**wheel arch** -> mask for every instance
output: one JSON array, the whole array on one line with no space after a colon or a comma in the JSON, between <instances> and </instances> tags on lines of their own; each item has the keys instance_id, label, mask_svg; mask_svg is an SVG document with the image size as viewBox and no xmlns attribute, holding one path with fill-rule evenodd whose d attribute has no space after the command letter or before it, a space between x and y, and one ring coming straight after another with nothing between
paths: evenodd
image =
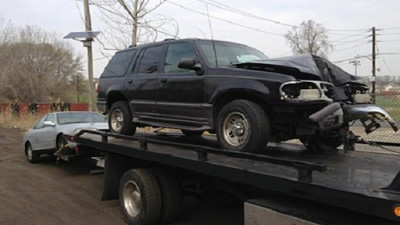
<instances>
[{"instance_id":1,"label":"wheel arch","mask_svg":"<svg viewBox=\"0 0 400 225\"><path fill-rule=\"evenodd\" d=\"M57 149L57 146L58 138L63 135L65 134L63 132L59 132L56 137L56 138L55 142L56 140L55 145Z\"/></svg>"},{"instance_id":2,"label":"wheel arch","mask_svg":"<svg viewBox=\"0 0 400 225\"><path fill-rule=\"evenodd\" d=\"M251 85L247 85L239 87L237 86L232 86L228 88L221 88L218 95L212 98L213 110L213 120L215 123L219 113L223 107L225 105L233 100L242 99L251 101L259 105L263 108L265 112L271 111L268 101L266 96L269 95L269 89L264 85L258 82L254 82L256 83L251 83Z\"/></svg>"},{"instance_id":3,"label":"wheel arch","mask_svg":"<svg viewBox=\"0 0 400 225\"><path fill-rule=\"evenodd\" d=\"M121 91L113 90L115 91L110 91L108 95L107 96L106 112L108 113L113 103L117 102L118 101L127 101L128 103L128 99L123 95Z\"/></svg>"},{"instance_id":4,"label":"wheel arch","mask_svg":"<svg viewBox=\"0 0 400 225\"><path fill-rule=\"evenodd\" d=\"M28 145L32 146L29 140L26 140L24 144L24 151L25 155L27 155L27 151Z\"/></svg>"}]
</instances>

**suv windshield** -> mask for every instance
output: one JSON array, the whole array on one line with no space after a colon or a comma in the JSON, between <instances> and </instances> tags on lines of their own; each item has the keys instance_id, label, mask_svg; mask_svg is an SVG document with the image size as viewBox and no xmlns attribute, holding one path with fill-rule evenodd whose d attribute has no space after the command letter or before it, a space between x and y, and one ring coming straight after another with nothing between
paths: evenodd
<instances>
[{"instance_id":1,"label":"suv windshield","mask_svg":"<svg viewBox=\"0 0 400 225\"><path fill-rule=\"evenodd\" d=\"M251 61L261 60L268 59L262 52L253 48L240 44L226 42L214 41L216 54L215 54L212 41L207 41L198 41L200 49L202 50L208 62L213 65L223 66L227 66L236 64L245 63ZM217 55L217 59L216 60L215 55Z\"/></svg>"},{"instance_id":2,"label":"suv windshield","mask_svg":"<svg viewBox=\"0 0 400 225\"><path fill-rule=\"evenodd\" d=\"M58 124L81 123L89 123L106 122L106 117L101 114L95 113L86 113L82 112L84 113L61 113L57 114L57 120Z\"/></svg>"}]
</instances>

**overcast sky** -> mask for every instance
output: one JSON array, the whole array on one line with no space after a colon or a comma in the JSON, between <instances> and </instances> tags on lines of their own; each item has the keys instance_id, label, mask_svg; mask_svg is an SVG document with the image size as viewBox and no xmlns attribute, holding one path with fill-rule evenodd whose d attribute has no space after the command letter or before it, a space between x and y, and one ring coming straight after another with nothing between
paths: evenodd
<instances>
[{"instance_id":1,"label":"overcast sky","mask_svg":"<svg viewBox=\"0 0 400 225\"><path fill-rule=\"evenodd\" d=\"M314 0L212 0L212 2L221 3L230 6L230 10L210 4L208 6L213 32L214 39L243 43L261 50L269 57L278 57L291 55L291 51L283 35L291 28L281 24L298 25L305 20L313 20L327 28L330 41L334 48L327 58L347 71L354 74L355 67L346 60L358 56L369 56L372 51L371 42L371 27L375 26L377 30L377 47L380 54L377 58L378 75L400 75L400 0L394 0L332 0L328 1ZM36 25L49 32L56 32L60 38L72 31L84 31L84 24L81 17L83 13L83 2L74 0L0 0L0 18L11 21L15 26ZM206 13L205 0L169 0L156 10L153 15L159 14L174 18L179 26L179 38L193 37L206 38L211 38L209 26L207 17L199 13ZM95 41L94 45L95 55L95 77L99 77L107 62L99 53L102 46ZM371 76L371 60L366 57L360 57L361 64L358 68L358 75ZM109 32L98 18L93 6L92 9L92 29L105 33ZM65 40L73 45L76 53L86 57L85 50L80 43L70 40ZM254 16L244 16L234 12L235 9L243 11ZM280 23L269 22L265 19L270 19ZM218 19L230 21L233 23L224 22ZM194 10L198 12L189 11L188 9ZM264 19L258 19L254 17L260 17Z\"/></svg>"}]
</instances>

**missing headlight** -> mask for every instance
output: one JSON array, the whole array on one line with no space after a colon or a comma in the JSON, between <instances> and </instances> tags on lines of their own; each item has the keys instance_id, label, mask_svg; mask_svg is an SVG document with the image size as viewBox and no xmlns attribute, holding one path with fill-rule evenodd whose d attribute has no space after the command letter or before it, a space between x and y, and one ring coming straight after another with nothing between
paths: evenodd
<instances>
[{"instance_id":1,"label":"missing headlight","mask_svg":"<svg viewBox=\"0 0 400 225\"><path fill-rule=\"evenodd\" d=\"M315 81L292 81L294 82L289 82L282 84L280 89L281 95L282 100L303 101L324 100L333 101L325 95L325 92L328 92L328 87L333 85L326 83Z\"/></svg>"}]
</instances>

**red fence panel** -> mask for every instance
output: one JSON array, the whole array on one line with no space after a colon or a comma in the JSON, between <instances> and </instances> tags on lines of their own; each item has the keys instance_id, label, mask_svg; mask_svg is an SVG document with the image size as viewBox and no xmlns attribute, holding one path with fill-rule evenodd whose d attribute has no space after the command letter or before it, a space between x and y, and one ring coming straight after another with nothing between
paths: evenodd
<instances>
[{"instance_id":1,"label":"red fence panel","mask_svg":"<svg viewBox=\"0 0 400 225\"><path fill-rule=\"evenodd\" d=\"M70 109L72 111L89 111L89 109L88 104L80 103L72 103Z\"/></svg>"}]
</instances>

